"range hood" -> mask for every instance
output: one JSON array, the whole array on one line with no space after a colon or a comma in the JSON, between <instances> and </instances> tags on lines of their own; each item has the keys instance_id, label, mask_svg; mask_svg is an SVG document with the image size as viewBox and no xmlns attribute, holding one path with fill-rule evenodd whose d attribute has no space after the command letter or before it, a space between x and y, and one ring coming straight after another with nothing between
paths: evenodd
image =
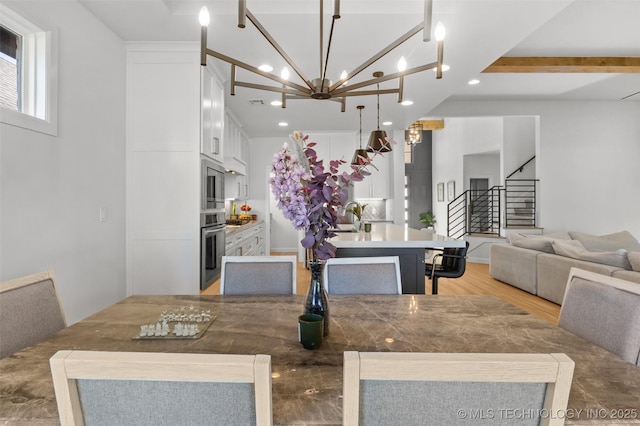
<instances>
[{"instance_id":1,"label":"range hood","mask_svg":"<svg viewBox=\"0 0 640 426\"><path fill-rule=\"evenodd\" d=\"M224 156L224 166L226 173L242 175L246 175L247 171L247 167L246 163L240 160L235 157L228 157Z\"/></svg>"}]
</instances>

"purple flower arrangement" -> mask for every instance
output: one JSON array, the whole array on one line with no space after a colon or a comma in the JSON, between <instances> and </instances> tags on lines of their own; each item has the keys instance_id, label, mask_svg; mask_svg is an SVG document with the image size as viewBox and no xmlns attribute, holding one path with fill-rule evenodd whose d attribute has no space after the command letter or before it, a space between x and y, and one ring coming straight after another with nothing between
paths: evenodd
<instances>
[{"instance_id":1,"label":"purple flower arrangement","mask_svg":"<svg viewBox=\"0 0 640 426\"><path fill-rule=\"evenodd\" d=\"M316 152L313 148L317 143L307 142L308 136L296 131L290 138L293 145L293 150L286 142L280 151L274 155L272 169L274 175L270 180L272 191L284 216L292 222L295 228L305 230L305 236L300 242L305 249L312 249L314 259L325 260L335 256L336 247L327 240L337 235L330 230L337 226L339 212L343 210L347 201L349 184L362 180L371 173L365 169L369 166L375 167L371 160L381 153L377 150L371 158L359 157L359 165L351 165L351 172L340 172L339 167L347 162L343 160L331 160L327 169L322 159L319 159ZM393 141L382 141L386 144L393 143Z\"/></svg>"}]
</instances>

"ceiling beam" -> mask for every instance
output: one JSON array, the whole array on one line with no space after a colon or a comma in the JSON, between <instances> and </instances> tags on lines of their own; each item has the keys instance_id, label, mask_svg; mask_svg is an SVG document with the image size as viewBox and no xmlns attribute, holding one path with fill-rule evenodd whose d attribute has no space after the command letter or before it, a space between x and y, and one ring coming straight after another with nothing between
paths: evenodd
<instances>
[{"instance_id":1,"label":"ceiling beam","mask_svg":"<svg viewBox=\"0 0 640 426\"><path fill-rule=\"evenodd\" d=\"M419 120L413 123L413 125L416 125L423 130L439 130L444 129L444 121L445 120L442 119L438 120Z\"/></svg>"},{"instance_id":2,"label":"ceiling beam","mask_svg":"<svg viewBox=\"0 0 640 426\"><path fill-rule=\"evenodd\" d=\"M640 73L640 57L501 57L485 69L482 73Z\"/></svg>"}]
</instances>

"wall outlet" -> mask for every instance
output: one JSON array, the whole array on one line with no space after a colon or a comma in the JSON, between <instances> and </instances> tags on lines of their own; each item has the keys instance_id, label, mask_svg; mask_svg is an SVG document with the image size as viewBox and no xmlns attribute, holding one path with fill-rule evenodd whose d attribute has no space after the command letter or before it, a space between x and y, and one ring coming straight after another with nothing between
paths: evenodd
<instances>
[{"instance_id":1,"label":"wall outlet","mask_svg":"<svg viewBox=\"0 0 640 426\"><path fill-rule=\"evenodd\" d=\"M107 207L100 207L99 212L99 221L102 222L107 222L108 218L107 211Z\"/></svg>"}]
</instances>

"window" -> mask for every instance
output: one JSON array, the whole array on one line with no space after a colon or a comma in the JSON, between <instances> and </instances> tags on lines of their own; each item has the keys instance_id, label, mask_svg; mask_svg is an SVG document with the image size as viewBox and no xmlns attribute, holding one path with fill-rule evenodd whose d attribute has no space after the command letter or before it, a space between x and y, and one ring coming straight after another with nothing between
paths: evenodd
<instances>
[{"instance_id":1,"label":"window","mask_svg":"<svg viewBox=\"0 0 640 426\"><path fill-rule=\"evenodd\" d=\"M21 94L18 88L20 85L20 77L18 57L20 57L20 53L22 41L22 37L7 28L0 26L0 105L6 108L16 111L20 111L21 105Z\"/></svg>"},{"instance_id":2,"label":"window","mask_svg":"<svg viewBox=\"0 0 640 426\"><path fill-rule=\"evenodd\" d=\"M0 6L0 122L53 135L57 135L57 40L56 33L52 31L45 31L21 15L1 4Z\"/></svg>"}]
</instances>

